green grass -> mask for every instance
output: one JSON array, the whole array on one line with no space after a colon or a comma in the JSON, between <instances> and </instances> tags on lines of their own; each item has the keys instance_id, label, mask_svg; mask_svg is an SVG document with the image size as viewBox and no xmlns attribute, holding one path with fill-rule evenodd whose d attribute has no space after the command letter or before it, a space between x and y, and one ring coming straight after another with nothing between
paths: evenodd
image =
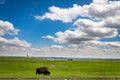
<instances>
[{"instance_id":1,"label":"green grass","mask_svg":"<svg viewBox=\"0 0 120 80\"><path fill-rule=\"evenodd\" d=\"M67 60L49 60L38 58L31 58L15 57L0 57L0 78L120 78L120 60L71 60L73 61ZM41 75L39 76L35 75L35 69L41 66L47 66L49 69L51 73L51 75L49 76L45 76Z\"/></svg>"}]
</instances>

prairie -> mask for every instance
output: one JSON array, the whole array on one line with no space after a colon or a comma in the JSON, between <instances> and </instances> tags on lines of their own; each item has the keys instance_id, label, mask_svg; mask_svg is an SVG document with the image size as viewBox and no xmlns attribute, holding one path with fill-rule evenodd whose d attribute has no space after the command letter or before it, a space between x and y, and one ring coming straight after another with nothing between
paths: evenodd
<instances>
[{"instance_id":1,"label":"prairie","mask_svg":"<svg viewBox=\"0 0 120 80\"><path fill-rule=\"evenodd\" d=\"M38 58L28 57L30 58L24 57L0 57L0 77L1 79L12 78L22 78L31 79L29 78L35 79L39 79L37 78L44 79L61 79L65 78L70 79L77 79L79 78L86 79L90 78L89 79L95 78L102 79L100 78L116 79L114 78L120 79L120 60L110 60L98 59L80 60L49 60L45 58ZM39 76L35 74L35 70L37 67L41 67L42 66L47 66L52 75L48 76L40 75Z\"/></svg>"}]
</instances>

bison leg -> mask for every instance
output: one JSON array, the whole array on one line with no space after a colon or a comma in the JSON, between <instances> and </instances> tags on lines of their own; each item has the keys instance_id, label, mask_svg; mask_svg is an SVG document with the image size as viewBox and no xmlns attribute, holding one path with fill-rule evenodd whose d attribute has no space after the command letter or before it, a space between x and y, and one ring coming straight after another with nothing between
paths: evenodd
<instances>
[{"instance_id":1,"label":"bison leg","mask_svg":"<svg viewBox=\"0 0 120 80\"><path fill-rule=\"evenodd\" d=\"M42 72L36 72L36 75L38 75L42 74Z\"/></svg>"},{"instance_id":2,"label":"bison leg","mask_svg":"<svg viewBox=\"0 0 120 80\"><path fill-rule=\"evenodd\" d=\"M50 75L50 72L48 71L46 71L42 74L46 75Z\"/></svg>"}]
</instances>

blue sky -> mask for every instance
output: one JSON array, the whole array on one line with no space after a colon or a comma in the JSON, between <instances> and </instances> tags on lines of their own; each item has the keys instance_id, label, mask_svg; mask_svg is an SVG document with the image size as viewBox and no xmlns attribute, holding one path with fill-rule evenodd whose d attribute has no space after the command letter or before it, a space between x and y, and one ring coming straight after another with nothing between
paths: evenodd
<instances>
[{"instance_id":1,"label":"blue sky","mask_svg":"<svg viewBox=\"0 0 120 80\"><path fill-rule=\"evenodd\" d=\"M96 47L101 49L101 50L105 47L109 48L115 47L119 48L120 46L120 25L118 21L120 19L118 15L119 15L120 10L118 4L119 6L120 1L116 0L117 1L104 0L98 1L100 0L0 0L0 19L1 21L0 25L1 31L0 35L1 41L0 39L1 52L3 49L1 48L8 46L10 47L14 45L18 47L19 46L32 48L36 49L44 47L49 47L49 48L53 47L64 48L62 47L73 48L81 48L81 46L85 48L87 47L96 49ZM9 30L11 24L13 25L11 30L10 28ZM116 14L113 13L115 10ZM7 26L8 29L4 28ZM7 21L8 23L5 22Z\"/></svg>"},{"instance_id":2,"label":"blue sky","mask_svg":"<svg viewBox=\"0 0 120 80\"><path fill-rule=\"evenodd\" d=\"M15 28L19 29L20 31L18 37L23 40L27 40L25 41L32 43L32 46L36 47L37 45L37 47L42 46L47 46L55 43L51 42L53 41L43 39L40 37L47 35L47 34L54 35L55 32L59 31L63 31L69 28L71 23L65 24L64 24L60 21L54 21L54 22L49 20L41 21L35 20L34 17L36 15L41 15L48 11L48 9L49 7L54 5L55 6L61 7L63 8L72 7L74 3L82 5L87 4L88 4L92 1L88 0L84 1L85 0L70 0L72 1L66 0L50 0L52 1L46 0L35 0L37 1L31 0L6 0L3 2L5 3L0 5L0 19L6 21L8 21L14 24ZM8 37L7 35L6 37ZM10 36L9 38L11 38Z\"/></svg>"}]
</instances>

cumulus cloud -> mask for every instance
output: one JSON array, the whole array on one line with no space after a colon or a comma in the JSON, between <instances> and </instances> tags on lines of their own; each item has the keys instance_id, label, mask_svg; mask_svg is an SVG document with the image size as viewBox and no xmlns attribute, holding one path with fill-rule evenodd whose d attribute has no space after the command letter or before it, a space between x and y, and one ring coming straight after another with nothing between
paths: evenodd
<instances>
[{"instance_id":1,"label":"cumulus cloud","mask_svg":"<svg viewBox=\"0 0 120 80\"><path fill-rule=\"evenodd\" d=\"M64 8L54 7L56 6L49 7L49 11L51 11L44 14L45 15L40 16L38 15L34 17L39 20L47 19L56 20L60 20L64 22L71 22L75 19L79 17L86 17L92 19L99 20L103 22L103 26L114 28L120 28L120 24L119 22L120 18L119 13L120 15L120 1L116 1L104 0L93 0L93 2L89 5L85 5L81 6L76 4L72 5L74 6L69 8Z\"/></svg>"},{"instance_id":2,"label":"cumulus cloud","mask_svg":"<svg viewBox=\"0 0 120 80\"><path fill-rule=\"evenodd\" d=\"M55 37L48 35L43 37L46 38L51 39L55 42L61 43L64 44L69 44L69 45L73 44L71 45L76 44L76 45L79 44L77 45L81 44L81 42L85 41L83 42L87 41L87 42L92 40L96 40L96 41L101 39L102 38L110 38L115 37L118 33L116 28L111 28L103 27L98 23L100 22L94 22L90 20L82 19L80 19L76 21L74 25L77 25L77 28L74 30L67 30L64 32L60 31L56 33L55 32Z\"/></svg>"},{"instance_id":3,"label":"cumulus cloud","mask_svg":"<svg viewBox=\"0 0 120 80\"><path fill-rule=\"evenodd\" d=\"M3 46L8 47L12 47L10 46L15 47L31 47L31 44L26 42L27 41L22 40L24 41L20 40L16 37L13 39L7 39L0 37L0 44Z\"/></svg>"},{"instance_id":4,"label":"cumulus cloud","mask_svg":"<svg viewBox=\"0 0 120 80\"><path fill-rule=\"evenodd\" d=\"M49 11L51 11L46 13L42 16L38 16L40 15L35 16L36 19L41 20L45 19L58 20L62 20L64 22L73 22L71 21L77 17L78 14L79 16L79 14L82 10L81 11L81 6L80 6L76 4L74 4L73 7L69 8L64 8L54 7L56 6L49 7Z\"/></svg>"},{"instance_id":5,"label":"cumulus cloud","mask_svg":"<svg viewBox=\"0 0 120 80\"><path fill-rule=\"evenodd\" d=\"M102 38L106 38L115 37L118 33L116 28L109 28L104 25L104 22L99 21L101 22L95 22L91 20L83 19L78 19L78 20L74 22L74 25L78 26L79 29L83 32L87 34L88 36Z\"/></svg>"},{"instance_id":6,"label":"cumulus cloud","mask_svg":"<svg viewBox=\"0 0 120 80\"><path fill-rule=\"evenodd\" d=\"M120 58L120 52L119 47L120 49L120 43L119 41L107 42L100 41L100 39L105 38L111 38L115 37L119 35L118 30L120 27L120 22L119 24L120 18L119 16L120 12L120 3L119 1L101 0L93 0L93 2L91 4L87 5L79 6L81 5L74 4L73 7L65 8L60 8L55 6L49 7L49 12L47 12L43 15L41 16L39 15L35 16L35 19L42 20L46 19L55 20L60 20L64 23L72 22L75 27L73 30L68 29L68 30L63 31L59 31L55 33L55 37L48 34L49 35L41 37L45 39L50 39L57 43L62 44L60 45L53 45L50 47L35 48L31 48L31 44L27 42L16 37L12 39L8 39L4 38L4 35L8 34L9 35L17 35L19 31L19 30L14 28L13 24L7 21L0 21L0 51L2 52L0 55L11 55L22 56L26 56L26 54L29 54L29 56L33 56L38 57L38 56L43 57L65 57L84 58ZM61 46L63 44L67 44L69 46L65 47ZM12 54L7 54L10 53Z\"/></svg>"},{"instance_id":7,"label":"cumulus cloud","mask_svg":"<svg viewBox=\"0 0 120 80\"><path fill-rule=\"evenodd\" d=\"M42 15L38 15L34 16L36 20L37 19L40 20L49 19L54 21L55 20L59 20L63 22L64 23L72 22L75 27L74 30L70 30L70 29L63 31L59 31L55 33L55 36L52 36L48 34L47 36L43 36L42 38L54 40L52 41L62 44L66 44L69 46L65 47L64 47L60 45L53 45L50 47L35 48L31 48L31 44L25 41L26 40L21 40L17 37L16 37L12 39L7 39L3 37L6 35L18 35L18 32L21 30L15 29L13 24L7 21L4 21L0 20L0 51L2 52L0 55L15 55L19 56L20 55L24 55L29 54L30 56L34 56L39 57L37 56L46 57L68 57L87 58L120 58L120 52L119 47L120 49L120 43L119 41L113 42L104 42L100 41L100 39L105 38L112 38L118 35L119 35L118 30L120 27L120 22L119 24L120 19L120 15L119 17L120 11L120 1L100 0L93 0L93 1L91 4L82 6L75 4L71 7L67 8L62 8L54 6L49 7L49 11Z\"/></svg>"},{"instance_id":8,"label":"cumulus cloud","mask_svg":"<svg viewBox=\"0 0 120 80\"><path fill-rule=\"evenodd\" d=\"M73 22L71 21L80 16L85 17L93 18L103 20L110 18L113 18L113 20L118 21L114 19L116 18L114 17L119 17L120 11L120 1L116 1L100 0L101 1L97 0L93 0L93 3L89 4L91 5L85 5L81 6L76 4L72 5L74 6L69 8L64 8L54 7L56 6L49 7L49 11L51 11L46 13L42 16L35 16L35 18L40 20L47 19L56 20L60 20L64 22Z\"/></svg>"},{"instance_id":9,"label":"cumulus cloud","mask_svg":"<svg viewBox=\"0 0 120 80\"><path fill-rule=\"evenodd\" d=\"M112 18L114 19L114 17L120 17L118 16L120 12L119 7L120 9L119 3L120 5L120 1L112 1L108 0L110 1L106 0L100 0L102 1L94 0L95 1L99 1L98 2L99 3L94 2L89 5L88 6L88 11L87 15L90 16L91 16L98 19L103 19L104 20L111 17ZM103 3L100 3L101 2Z\"/></svg>"},{"instance_id":10,"label":"cumulus cloud","mask_svg":"<svg viewBox=\"0 0 120 80\"><path fill-rule=\"evenodd\" d=\"M120 41L112 42L107 42L95 41L86 41L88 42L83 42L80 44L88 45L89 47L89 45L98 47L107 48L120 48Z\"/></svg>"},{"instance_id":11,"label":"cumulus cloud","mask_svg":"<svg viewBox=\"0 0 120 80\"><path fill-rule=\"evenodd\" d=\"M61 31L56 33L55 35L57 36L55 37L49 35L47 36L50 36L45 38L51 39L55 42L63 44L68 44L69 46L73 46L75 47L81 45L90 46L88 45L96 47L99 46L115 47L120 47L120 42L100 42L99 39L104 38L111 37L115 34L117 33L114 33L114 29L112 30L113 29L108 30L110 29L107 30L105 27L105 31L102 27L102 29L97 28L99 29L95 28L97 29L88 28L90 29L85 29L85 31L83 30L84 31L77 30L73 31L67 30L65 32L61 32Z\"/></svg>"},{"instance_id":12,"label":"cumulus cloud","mask_svg":"<svg viewBox=\"0 0 120 80\"><path fill-rule=\"evenodd\" d=\"M83 48L85 49L75 48L70 48L64 47L62 48L50 47L34 48L27 49L25 48L17 48L11 47L10 49L6 48L8 49L5 48L1 50L0 48L0 51L4 51L4 54L5 55L21 56L26 56L28 54L29 56L36 57L61 57L76 58L112 58L119 59L120 57L119 51L120 52L119 48L111 49L102 49L102 50L97 48L89 47ZM8 54L9 51L11 54ZM12 50L13 48L14 50L14 51ZM0 54L1 55L3 55L3 54Z\"/></svg>"},{"instance_id":13,"label":"cumulus cloud","mask_svg":"<svg viewBox=\"0 0 120 80\"><path fill-rule=\"evenodd\" d=\"M4 21L0 20L0 36L4 36L5 34L14 35L18 35L18 33L20 30L14 28L13 24L7 21Z\"/></svg>"},{"instance_id":14,"label":"cumulus cloud","mask_svg":"<svg viewBox=\"0 0 120 80\"><path fill-rule=\"evenodd\" d=\"M120 51L118 47L108 48L101 49L92 47L93 46L88 46L84 48L80 49L82 48L73 48L63 47L59 45L53 45L50 47L34 48L17 47L13 46L8 48L9 47L2 46L2 48L0 48L0 50L2 53L1 52L0 56L25 56L29 55L31 58L31 56L34 57L61 57L76 58L113 58L118 59L120 56ZM92 43L88 43L91 44L96 43L96 45L101 45L110 44L112 43L107 43L103 44L100 42L90 42ZM117 45L117 44L118 43L114 44ZM120 44L119 42L118 46Z\"/></svg>"},{"instance_id":15,"label":"cumulus cloud","mask_svg":"<svg viewBox=\"0 0 120 80\"><path fill-rule=\"evenodd\" d=\"M93 44L97 46L115 46L120 47L119 44L119 42L100 42L100 39L105 38L112 38L118 35L119 35L118 30L120 27L120 22L119 24L120 18L119 16L120 12L120 1L101 0L100 0L93 0L93 2L91 4L87 5L79 6L81 5L74 4L73 7L68 8L64 8L54 7L56 6L49 7L49 12L46 12L44 15L40 16L35 16L35 18L40 20L47 19L56 20L60 20L66 23L69 22L73 22L73 25L77 27L73 30L68 30L70 29L63 31L65 32L61 31L55 33L55 36L52 36L48 35L43 37L46 38L51 39L55 42L62 44L68 44L70 46L89 45L87 44L91 45Z\"/></svg>"},{"instance_id":16,"label":"cumulus cloud","mask_svg":"<svg viewBox=\"0 0 120 80\"><path fill-rule=\"evenodd\" d=\"M7 21L4 21L0 20L0 53L1 51L0 55L4 54L3 55L5 54L3 53L11 55L13 53L20 53L22 50L25 51L24 49L26 48L26 49L31 47L31 44L25 41L26 40L21 40L17 37L12 38L14 39L8 39L3 37L7 34L8 35L14 35L12 36L17 35L19 34L17 33L21 30L15 29L15 28L13 24Z\"/></svg>"}]
</instances>

